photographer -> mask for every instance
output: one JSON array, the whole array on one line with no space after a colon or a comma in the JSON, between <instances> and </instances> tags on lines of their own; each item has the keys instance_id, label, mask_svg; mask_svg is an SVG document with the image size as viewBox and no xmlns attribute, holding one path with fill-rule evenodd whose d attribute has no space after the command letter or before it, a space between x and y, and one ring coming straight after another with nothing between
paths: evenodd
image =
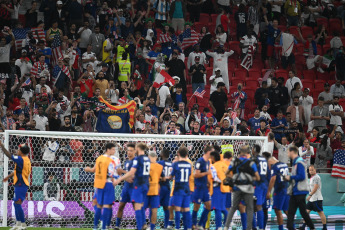
<instances>
[{"instance_id":1,"label":"photographer","mask_svg":"<svg viewBox=\"0 0 345 230\"><path fill-rule=\"evenodd\" d=\"M233 180L229 185L233 187L233 202L230 210L226 220L225 227L229 228L231 222L234 214L238 208L241 200L244 200L246 205L247 221L247 230L252 230L252 224L254 208L254 203L253 199L254 191L254 180L259 181L260 177L258 173L257 167L254 161L247 158L250 153L249 146L242 145L240 148L239 156L233 159L226 174Z\"/></svg>"}]
</instances>

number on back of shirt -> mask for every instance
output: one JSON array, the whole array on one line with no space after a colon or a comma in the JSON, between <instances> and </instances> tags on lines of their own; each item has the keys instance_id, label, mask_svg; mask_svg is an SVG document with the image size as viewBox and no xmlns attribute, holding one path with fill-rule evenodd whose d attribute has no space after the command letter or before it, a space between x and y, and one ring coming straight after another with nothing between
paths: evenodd
<instances>
[{"instance_id":1,"label":"number on back of shirt","mask_svg":"<svg viewBox=\"0 0 345 230\"><path fill-rule=\"evenodd\" d=\"M281 176L281 181L284 181L284 177L288 175L289 173L289 169L287 168L281 168L280 171L280 176L281 174L280 178Z\"/></svg>"},{"instance_id":2,"label":"number on back of shirt","mask_svg":"<svg viewBox=\"0 0 345 230\"><path fill-rule=\"evenodd\" d=\"M166 166L164 168L164 173L165 177L169 177L171 175L172 167Z\"/></svg>"},{"instance_id":3,"label":"number on back of shirt","mask_svg":"<svg viewBox=\"0 0 345 230\"><path fill-rule=\"evenodd\" d=\"M189 173L189 169L187 168L183 169L180 170L181 174L181 178L180 182L188 182Z\"/></svg>"},{"instance_id":4,"label":"number on back of shirt","mask_svg":"<svg viewBox=\"0 0 345 230\"><path fill-rule=\"evenodd\" d=\"M259 165L260 163L260 175L267 175L268 167L267 166L267 162L263 161L260 161Z\"/></svg>"},{"instance_id":5,"label":"number on back of shirt","mask_svg":"<svg viewBox=\"0 0 345 230\"><path fill-rule=\"evenodd\" d=\"M144 162L143 167L143 174L144 176L148 176L150 171L150 162Z\"/></svg>"}]
</instances>

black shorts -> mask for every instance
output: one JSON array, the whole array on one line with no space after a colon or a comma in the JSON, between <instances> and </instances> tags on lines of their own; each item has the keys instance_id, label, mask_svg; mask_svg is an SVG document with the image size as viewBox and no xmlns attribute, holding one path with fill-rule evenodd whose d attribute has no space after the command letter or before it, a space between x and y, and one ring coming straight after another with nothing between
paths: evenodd
<instances>
[{"instance_id":1,"label":"black shorts","mask_svg":"<svg viewBox=\"0 0 345 230\"><path fill-rule=\"evenodd\" d=\"M283 68L286 69L287 69L288 66L291 65L295 64L295 57L293 53L291 53L290 56L286 57L287 56L282 56L281 59L281 63Z\"/></svg>"},{"instance_id":2,"label":"black shorts","mask_svg":"<svg viewBox=\"0 0 345 230\"><path fill-rule=\"evenodd\" d=\"M317 212L322 212L323 210L323 201L321 200L317 200L319 201L309 202L308 202L306 207L308 211L309 210Z\"/></svg>"}]
</instances>

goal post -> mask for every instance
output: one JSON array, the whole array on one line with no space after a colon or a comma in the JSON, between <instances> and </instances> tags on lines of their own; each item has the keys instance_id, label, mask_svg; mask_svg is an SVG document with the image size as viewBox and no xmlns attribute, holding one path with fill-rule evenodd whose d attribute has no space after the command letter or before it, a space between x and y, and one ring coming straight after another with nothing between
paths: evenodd
<instances>
[{"instance_id":1,"label":"goal post","mask_svg":"<svg viewBox=\"0 0 345 230\"><path fill-rule=\"evenodd\" d=\"M202 156L204 147L208 145L218 145L224 151L230 151L237 155L240 146L245 145L253 146L255 144L262 146L267 142L267 137L253 136L228 136L162 135L140 134L121 134L74 132L63 132L6 130L0 136L3 140L5 146L12 154L18 151L19 144L26 143L30 149L29 157L32 165L32 172L30 176L30 185L26 200L22 203L28 226L75 227L92 228L93 212L92 202L93 196L93 174L84 172L83 168L87 166L93 166L97 157L103 153L106 142L114 142L116 146L116 155L123 165L126 160L126 147L129 142L145 142L151 150L156 151L158 156L163 149L169 149L171 161L178 148L185 145L189 151L189 158L194 162ZM13 186L10 181L2 184L1 212L2 226L11 226L15 221L13 205ZM131 205L126 205L123 216L122 228L135 228L135 215ZM15 164L6 157L2 156L2 169L4 178L12 172ZM112 220L114 221L117 213L122 187L122 183L115 188L116 194ZM161 226L164 220L162 207L158 212L157 229ZM214 225L214 218L211 218L211 224ZM4 154L0 149L0 155Z\"/></svg>"}]
</instances>

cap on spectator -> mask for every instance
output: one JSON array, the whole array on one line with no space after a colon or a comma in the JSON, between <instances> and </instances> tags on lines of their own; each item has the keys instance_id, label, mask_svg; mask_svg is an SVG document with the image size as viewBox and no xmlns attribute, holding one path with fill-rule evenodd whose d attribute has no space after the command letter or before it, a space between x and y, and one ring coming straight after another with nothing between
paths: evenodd
<instances>
[{"instance_id":1,"label":"cap on spectator","mask_svg":"<svg viewBox=\"0 0 345 230\"><path fill-rule=\"evenodd\" d=\"M211 113L207 113L206 116L208 118L213 117L213 114Z\"/></svg>"},{"instance_id":2,"label":"cap on spectator","mask_svg":"<svg viewBox=\"0 0 345 230\"><path fill-rule=\"evenodd\" d=\"M57 5L63 5L63 2L61 1L57 1Z\"/></svg>"},{"instance_id":3,"label":"cap on spectator","mask_svg":"<svg viewBox=\"0 0 345 230\"><path fill-rule=\"evenodd\" d=\"M172 116L176 116L178 119L179 115L178 117L177 113L172 113L171 117Z\"/></svg>"},{"instance_id":4,"label":"cap on spectator","mask_svg":"<svg viewBox=\"0 0 345 230\"><path fill-rule=\"evenodd\" d=\"M200 60L200 56L195 56L195 60Z\"/></svg>"},{"instance_id":5,"label":"cap on spectator","mask_svg":"<svg viewBox=\"0 0 345 230\"><path fill-rule=\"evenodd\" d=\"M70 59L70 56L68 55L64 55L63 59Z\"/></svg>"},{"instance_id":6,"label":"cap on spectator","mask_svg":"<svg viewBox=\"0 0 345 230\"><path fill-rule=\"evenodd\" d=\"M330 86L328 82L327 81L324 85L324 87L329 87Z\"/></svg>"},{"instance_id":7,"label":"cap on spectator","mask_svg":"<svg viewBox=\"0 0 345 230\"><path fill-rule=\"evenodd\" d=\"M306 91L310 92L310 89L308 88L304 88L304 91Z\"/></svg>"},{"instance_id":8,"label":"cap on spectator","mask_svg":"<svg viewBox=\"0 0 345 230\"><path fill-rule=\"evenodd\" d=\"M227 110L227 111L232 110L232 107L229 107Z\"/></svg>"},{"instance_id":9,"label":"cap on spectator","mask_svg":"<svg viewBox=\"0 0 345 230\"><path fill-rule=\"evenodd\" d=\"M102 65L102 67L108 67L108 64L103 62Z\"/></svg>"},{"instance_id":10,"label":"cap on spectator","mask_svg":"<svg viewBox=\"0 0 345 230\"><path fill-rule=\"evenodd\" d=\"M179 80L181 79L177 76L175 76L171 77L175 80L181 81Z\"/></svg>"},{"instance_id":11,"label":"cap on spectator","mask_svg":"<svg viewBox=\"0 0 345 230\"><path fill-rule=\"evenodd\" d=\"M215 71L215 72L220 71L220 68L216 68Z\"/></svg>"},{"instance_id":12,"label":"cap on spectator","mask_svg":"<svg viewBox=\"0 0 345 230\"><path fill-rule=\"evenodd\" d=\"M125 41L125 39L121 37L120 39L119 37L119 41Z\"/></svg>"},{"instance_id":13,"label":"cap on spectator","mask_svg":"<svg viewBox=\"0 0 345 230\"><path fill-rule=\"evenodd\" d=\"M22 52L23 53L27 53L27 50L26 49L22 49L21 53Z\"/></svg>"}]
</instances>

